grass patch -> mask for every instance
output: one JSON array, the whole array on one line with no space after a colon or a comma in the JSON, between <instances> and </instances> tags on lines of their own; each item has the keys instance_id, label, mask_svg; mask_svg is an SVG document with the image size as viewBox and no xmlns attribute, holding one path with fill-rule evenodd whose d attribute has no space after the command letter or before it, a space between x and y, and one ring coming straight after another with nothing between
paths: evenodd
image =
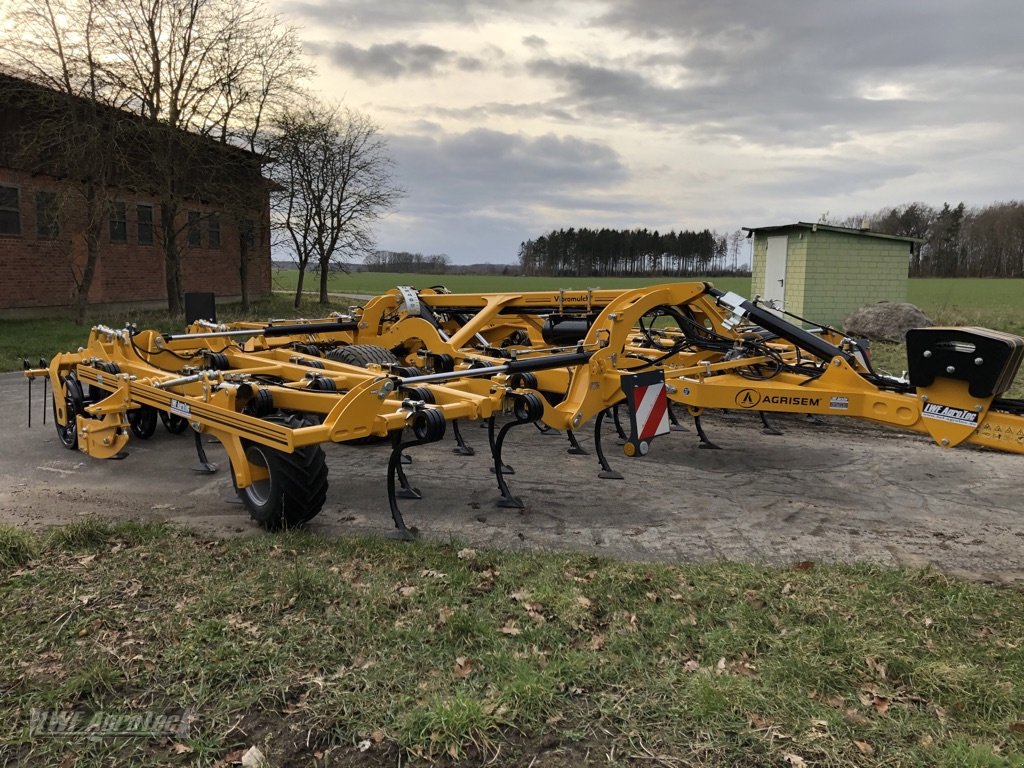
<instances>
[{"instance_id":1,"label":"grass patch","mask_svg":"<svg viewBox=\"0 0 1024 768\"><path fill-rule=\"evenodd\" d=\"M37 319L8 319L0 321L0 371L21 370L23 358L35 366L41 356L47 361L56 353L76 350L86 343L92 324L99 323L118 328L134 323L140 328L153 328L168 332L179 332L184 329L184 318L171 316L165 311L143 310L123 310L99 313L89 319L85 325L75 323L73 309L68 309L64 315ZM291 297L276 295L255 303L244 313L238 305L221 305L217 308L219 320L223 322L276 318L319 317L333 311L344 311L351 303L346 301L333 302L325 308L307 299L299 310L293 308Z\"/></svg>"},{"instance_id":2,"label":"grass patch","mask_svg":"<svg viewBox=\"0 0 1024 768\"><path fill-rule=\"evenodd\" d=\"M329 540L302 533L210 542L169 527L85 523L42 537L16 537L24 554L4 561L0 575L0 668L5 670L0 709L0 752L17 764L58 764L69 749L89 754L91 765L208 765L257 743L275 765L394 765L442 759L454 764L528 765L539 754L556 766L582 764L588 751L613 764L724 765L970 765L1024 765L1024 594L942 576L863 565L783 569L724 563L693 566L626 564L578 554L515 554L383 541ZM190 736L172 739L51 739L30 733L28 712L56 707L87 712L192 711Z\"/></svg>"},{"instance_id":3,"label":"grass patch","mask_svg":"<svg viewBox=\"0 0 1024 768\"><path fill-rule=\"evenodd\" d=\"M6 568L23 565L32 559L38 550L37 541L31 534L6 525L0 525L0 568Z\"/></svg>"}]
</instances>

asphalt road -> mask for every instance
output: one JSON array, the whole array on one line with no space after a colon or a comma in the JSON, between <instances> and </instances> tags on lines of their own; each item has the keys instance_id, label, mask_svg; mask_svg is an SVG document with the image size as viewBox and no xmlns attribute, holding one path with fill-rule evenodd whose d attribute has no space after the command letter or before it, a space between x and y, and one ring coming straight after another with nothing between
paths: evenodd
<instances>
[{"instance_id":1,"label":"asphalt road","mask_svg":"<svg viewBox=\"0 0 1024 768\"><path fill-rule=\"evenodd\" d=\"M584 551L630 559L677 561L738 560L762 563L869 561L918 567L930 564L943 571L976 579L1024 583L1024 457L969 448L943 450L925 438L834 418L816 427L797 417L774 417L784 436L765 436L752 413L730 420L711 413L705 427L724 450L697 450L694 432L677 433L655 440L651 454L641 459L626 459L607 430L605 450L625 480L599 480L595 456L569 456L564 436L544 435L529 425L511 430L504 458L517 471L508 481L527 506L524 511L495 509L497 492L490 464L485 431L467 423L462 430L478 451L472 458L452 455L453 440L411 449L410 480L423 492L423 500L401 502L408 521L430 540L456 540L475 546ZM0 522L34 530L95 515L111 519L154 519L174 521L214 536L263 535L234 498L228 472L200 476L189 469L196 462L191 435L173 436L160 429L150 441L133 440L124 461L99 461L61 447L50 419L41 424L41 382L34 383L33 429L27 428L27 383L17 374L0 374L0 417L5 428L0 437ZM310 529L330 536L383 535L391 529L385 485L387 447L326 446L331 485L323 512L310 523ZM208 444L211 460L225 462L223 449ZM592 429L585 427L580 439L592 451Z\"/></svg>"}]
</instances>

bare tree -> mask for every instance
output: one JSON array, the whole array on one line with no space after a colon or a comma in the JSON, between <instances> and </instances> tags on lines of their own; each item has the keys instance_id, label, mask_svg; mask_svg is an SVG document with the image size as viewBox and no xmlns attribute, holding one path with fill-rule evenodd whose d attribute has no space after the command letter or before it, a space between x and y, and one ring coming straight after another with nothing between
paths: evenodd
<instances>
[{"instance_id":1,"label":"bare tree","mask_svg":"<svg viewBox=\"0 0 1024 768\"><path fill-rule=\"evenodd\" d=\"M96 35L100 17L96 3L73 0L43 0L37 4L26 4L10 16L12 24L21 34L4 46L6 67L28 82L13 81L5 89L11 105L33 115L35 120L18 132L16 161L21 166L58 179L69 178L79 183L61 185L56 211L55 229L74 276L77 322L84 323L90 291L103 244L102 235L113 199L112 186L123 168L125 149L135 137L125 135L102 102L102 51ZM84 260L77 259L70 224L78 210L83 224L78 236L84 241Z\"/></svg>"},{"instance_id":2,"label":"bare tree","mask_svg":"<svg viewBox=\"0 0 1024 768\"><path fill-rule=\"evenodd\" d=\"M325 305L328 300L327 286L331 261L337 255L359 258L373 250L372 225L398 201L403 193L392 181L393 164L378 126L368 117L352 110L326 107L314 103L282 115L275 123L267 151L273 158L270 174L280 187L272 196L272 219L282 232L299 268L295 307L300 305L306 268L315 264L320 271L319 302Z\"/></svg>"},{"instance_id":3,"label":"bare tree","mask_svg":"<svg viewBox=\"0 0 1024 768\"><path fill-rule=\"evenodd\" d=\"M212 199L239 185L226 183L225 171L252 177L253 163L243 164L230 152L212 156L193 134L252 150L266 116L293 95L306 70L299 60L300 47L293 30L283 26L255 0L39 0L40 4L27 6L16 21L22 33L5 46L3 58L36 81L142 117L139 126L150 126L150 134L142 138L147 156L131 166L134 177L120 179L157 195L161 215L156 223L164 253L168 309L180 314L183 296L181 256L187 246L182 237L187 224L181 215L185 199Z\"/></svg>"}]
</instances>

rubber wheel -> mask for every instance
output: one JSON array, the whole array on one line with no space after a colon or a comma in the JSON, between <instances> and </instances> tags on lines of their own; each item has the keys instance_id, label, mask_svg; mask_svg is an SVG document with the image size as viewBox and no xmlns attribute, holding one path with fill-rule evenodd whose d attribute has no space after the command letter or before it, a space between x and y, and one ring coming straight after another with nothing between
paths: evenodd
<instances>
[{"instance_id":1,"label":"rubber wheel","mask_svg":"<svg viewBox=\"0 0 1024 768\"><path fill-rule=\"evenodd\" d=\"M53 412L57 435L59 440L64 447L70 450L76 450L78 446L77 423L77 415L84 412L84 396L82 388L75 375L71 373L63 380L65 407L68 422L67 426L61 426L57 421L56 416L57 412L55 398L53 404Z\"/></svg>"},{"instance_id":2,"label":"rubber wheel","mask_svg":"<svg viewBox=\"0 0 1024 768\"><path fill-rule=\"evenodd\" d=\"M397 364L399 362L396 356L383 346L364 344L354 344L335 348L327 353L327 358L339 362L366 368L371 364L376 364L384 366Z\"/></svg>"},{"instance_id":3,"label":"rubber wheel","mask_svg":"<svg viewBox=\"0 0 1024 768\"><path fill-rule=\"evenodd\" d=\"M253 442L243 441L246 458L253 465L266 469L269 477L254 482L244 488L236 488L236 493L248 509L252 518L264 529L273 531L300 526L315 517L320 511L326 499L328 469L324 450L318 445L301 447L291 454ZM307 425L307 421L292 417L275 416L266 420L295 428Z\"/></svg>"},{"instance_id":4,"label":"rubber wheel","mask_svg":"<svg viewBox=\"0 0 1024 768\"><path fill-rule=\"evenodd\" d=\"M159 411L159 417L167 431L173 434L182 434L188 426L188 421L180 416L163 411Z\"/></svg>"},{"instance_id":5,"label":"rubber wheel","mask_svg":"<svg viewBox=\"0 0 1024 768\"><path fill-rule=\"evenodd\" d=\"M158 420L158 411L151 406L144 405L136 409L130 410L127 415L130 429L133 435L140 439L150 439L155 433Z\"/></svg>"}]
</instances>

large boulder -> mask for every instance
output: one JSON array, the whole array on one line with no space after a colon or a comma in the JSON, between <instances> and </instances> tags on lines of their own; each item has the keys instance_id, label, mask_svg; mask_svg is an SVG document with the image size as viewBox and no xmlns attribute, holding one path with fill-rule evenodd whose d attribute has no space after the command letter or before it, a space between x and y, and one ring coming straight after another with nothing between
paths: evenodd
<instances>
[{"instance_id":1,"label":"large boulder","mask_svg":"<svg viewBox=\"0 0 1024 768\"><path fill-rule=\"evenodd\" d=\"M844 332L853 337L865 337L874 341L891 342L904 342L906 333L909 329L932 326L932 321L919 309L910 303L881 302L860 307L844 320Z\"/></svg>"}]
</instances>

